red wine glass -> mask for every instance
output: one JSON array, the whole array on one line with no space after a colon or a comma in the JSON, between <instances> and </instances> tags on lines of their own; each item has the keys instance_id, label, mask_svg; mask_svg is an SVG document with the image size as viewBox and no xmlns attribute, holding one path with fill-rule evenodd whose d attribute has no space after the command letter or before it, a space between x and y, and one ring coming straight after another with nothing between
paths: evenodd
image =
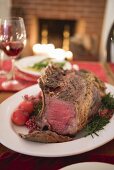
<instances>
[{"instance_id":1,"label":"red wine glass","mask_svg":"<svg viewBox=\"0 0 114 170\"><path fill-rule=\"evenodd\" d=\"M23 18L19 17L9 17L11 18L0 19L0 49L3 50L6 55L11 58L12 62L12 79L10 80L5 81L3 84L3 86L7 88L9 86L13 86L19 85L19 81L15 79L14 63L16 58L18 58L24 47L26 43L26 32Z\"/></svg>"}]
</instances>

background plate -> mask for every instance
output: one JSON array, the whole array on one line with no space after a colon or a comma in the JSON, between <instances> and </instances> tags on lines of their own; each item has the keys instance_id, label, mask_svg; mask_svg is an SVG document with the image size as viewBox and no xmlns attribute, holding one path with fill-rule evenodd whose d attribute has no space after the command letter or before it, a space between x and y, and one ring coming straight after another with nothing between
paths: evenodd
<instances>
[{"instance_id":1,"label":"background plate","mask_svg":"<svg viewBox=\"0 0 114 170\"><path fill-rule=\"evenodd\" d=\"M41 75L41 72L27 69L28 66L33 66L34 64L39 62L47 58L48 57L42 56L27 56L29 57L25 57L21 59L16 62L15 61L15 66L21 71L25 73L26 73L38 76ZM62 68L67 69L71 69L72 67L70 63L71 62L66 62L65 66Z\"/></svg>"},{"instance_id":2,"label":"background plate","mask_svg":"<svg viewBox=\"0 0 114 170\"><path fill-rule=\"evenodd\" d=\"M70 165L63 168L60 170L114 170L114 165L109 164L105 163L95 162L86 162L82 163L79 163Z\"/></svg>"}]
</instances>

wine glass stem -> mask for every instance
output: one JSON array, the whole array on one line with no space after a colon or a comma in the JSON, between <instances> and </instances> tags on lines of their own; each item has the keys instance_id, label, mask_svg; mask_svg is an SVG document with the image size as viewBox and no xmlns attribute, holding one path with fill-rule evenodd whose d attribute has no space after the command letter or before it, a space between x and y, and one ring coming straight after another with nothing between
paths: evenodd
<instances>
[{"instance_id":1,"label":"wine glass stem","mask_svg":"<svg viewBox=\"0 0 114 170\"><path fill-rule=\"evenodd\" d=\"M1 71L3 67L3 55L1 50L0 52L0 67Z\"/></svg>"},{"instance_id":2,"label":"wine glass stem","mask_svg":"<svg viewBox=\"0 0 114 170\"><path fill-rule=\"evenodd\" d=\"M12 62L12 79L15 80L15 59L13 57Z\"/></svg>"}]
</instances>

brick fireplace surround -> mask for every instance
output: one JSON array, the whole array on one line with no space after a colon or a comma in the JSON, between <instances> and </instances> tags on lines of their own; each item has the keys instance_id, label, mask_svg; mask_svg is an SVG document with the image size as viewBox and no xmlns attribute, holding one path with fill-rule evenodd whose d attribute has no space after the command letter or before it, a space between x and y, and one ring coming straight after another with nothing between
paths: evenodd
<instances>
[{"instance_id":1,"label":"brick fireplace surround","mask_svg":"<svg viewBox=\"0 0 114 170\"><path fill-rule=\"evenodd\" d=\"M85 24L86 22L86 25L83 32L92 37L94 37L96 50L94 52L93 58L90 57L90 58L86 60L98 60L99 58L98 56L99 46L101 34L103 20L105 7L106 3L106 0L12 0L12 11L11 11L13 16L21 16L24 18L27 32L27 36L28 42L26 47L24 50L23 55L32 55L32 48L33 44L38 43L37 41L38 33L38 19L52 19L69 20L84 21ZM83 58L84 61L87 58ZM83 28L79 31L80 33Z\"/></svg>"}]
</instances>

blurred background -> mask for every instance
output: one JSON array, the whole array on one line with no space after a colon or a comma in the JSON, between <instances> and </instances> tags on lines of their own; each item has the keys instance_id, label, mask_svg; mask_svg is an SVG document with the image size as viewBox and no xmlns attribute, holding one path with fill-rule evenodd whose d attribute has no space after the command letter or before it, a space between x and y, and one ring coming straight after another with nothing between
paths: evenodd
<instances>
[{"instance_id":1,"label":"blurred background","mask_svg":"<svg viewBox=\"0 0 114 170\"><path fill-rule=\"evenodd\" d=\"M107 44L109 37L110 32L113 26L114 20L114 0L55 0L0 0L0 17L13 16L20 16L24 18L27 34L27 44L21 55L24 56L30 56L35 54L33 46L36 44L53 44L57 48L63 49L67 51L72 51L74 60L95 61L108 61L107 52ZM112 57L112 62L114 59Z\"/></svg>"}]
</instances>

